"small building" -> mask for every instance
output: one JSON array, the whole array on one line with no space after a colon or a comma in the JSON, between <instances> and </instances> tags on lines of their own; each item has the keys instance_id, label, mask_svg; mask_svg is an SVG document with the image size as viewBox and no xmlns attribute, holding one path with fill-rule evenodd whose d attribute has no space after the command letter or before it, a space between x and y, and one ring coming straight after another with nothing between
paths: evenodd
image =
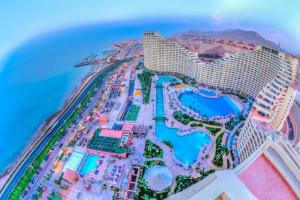
<instances>
[{"instance_id":1,"label":"small building","mask_svg":"<svg viewBox=\"0 0 300 200\"><path fill-rule=\"evenodd\" d=\"M70 169L66 169L66 170L63 175L62 179L67 182L67 183L72 185L76 183L79 179L78 175L74 170Z\"/></svg>"},{"instance_id":2,"label":"small building","mask_svg":"<svg viewBox=\"0 0 300 200\"><path fill-rule=\"evenodd\" d=\"M148 131L148 127L145 125L135 125L134 127L133 125L132 131L135 136L146 136Z\"/></svg>"}]
</instances>

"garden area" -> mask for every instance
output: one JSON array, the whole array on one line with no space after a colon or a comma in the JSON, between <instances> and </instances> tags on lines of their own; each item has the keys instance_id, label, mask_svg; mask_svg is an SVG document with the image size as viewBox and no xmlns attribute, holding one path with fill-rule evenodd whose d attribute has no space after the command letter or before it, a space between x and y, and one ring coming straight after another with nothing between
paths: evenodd
<instances>
[{"instance_id":1,"label":"garden area","mask_svg":"<svg viewBox=\"0 0 300 200\"><path fill-rule=\"evenodd\" d=\"M148 200L152 199L159 200L166 199L168 196L169 191L170 193L170 189L166 189L160 192L156 192L150 189L146 182L144 178L141 178L138 183L139 183L139 187L138 192L137 199L141 199Z\"/></svg>"},{"instance_id":2,"label":"garden area","mask_svg":"<svg viewBox=\"0 0 300 200\"><path fill-rule=\"evenodd\" d=\"M160 200L165 199L167 198L170 191L170 189L166 189L160 192L157 192L150 189L148 185L146 180L144 179L144 175L147 168L148 167L142 167L141 169L141 173L138 182L138 186L136 199L140 199L147 200L153 199ZM147 165L151 165L153 166L156 161L152 162L153 161L147 161L146 160L145 164L146 166L146 161L147 162ZM161 161L159 161L157 160L159 164L165 164Z\"/></svg>"},{"instance_id":3,"label":"garden area","mask_svg":"<svg viewBox=\"0 0 300 200\"><path fill-rule=\"evenodd\" d=\"M233 117L227 122L225 124L225 128L231 131L232 129L233 131L234 127L238 125L241 121L245 120L245 119L242 115L238 115L240 116Z\"/></svg>"},{"instance_id":4,"label":"garden area","mask_svg":"<svg viewBox=\"0 0 300 200\"><path fill-rule=\"evenodd\" d=\"M176 111L173 113L173 117L178 121L186 125L190 123L191 121L191 127L203 127L203 123L204 124L215 126L220 126L221 128L222 124L220 123L215 121L205 120L200 120L196 119L181 111Z\"/></svg>"},{"instance_id":5,"label":"garden area","mask_svg":"<svg viewBox=\"0 0 300 200\"><path fill-rule=\"evenodd\" d=\"M151 141L150 140L146 140L144 151L143 157L144 156L146 158L162 158L163 156L163 151L159 146L155 144Z\"/></svg>"},{"instance_id":6,"label":"garden area","mask_svg":"<svg viewBox=\"0 0 300 200\"><path fill-rule=\"evenodd\" d=\"M136 121L139 113L140 107L140 106L132 104L130 107L130 108L126 116L126 119L124 120L129 121Z\"/></svg>"},{"instance_id":7,"label":"garden area","mask_svg":"<svg viewBox=\"0 0 300 200\"><path fill-rule=\"evenodd\" d=\"M189 125L192 127L203 127L204 125L203 124L199 122L200 123L193 122Z\"/></svg>"},{"instance_id":8,"label":"garden area","mask_svg":"<svg viewBox=\"0 0 300 200\"><path fill-rule=\"evenodd\" d=\"M209 130L212 135L215 136L217 132L218 133L221 129L222 128L218 128L206 126L206 129Z\"/></svg>"},{"instance_id":9,"label":"garden area","mask_svg":"<svg viewBox=\"0 0 300 200\"><path fill-rule=\"evenodd\" d=\"M148 104L150 99L151 85L152 80L151 78L154 74L152 72L144 70L143 72L137 75L142 87L143 101L143 103L147 104L147 102Z\"/></svg>"},{"instance_id":10,"label":"garden area","mask_svg":"<svg viewBox=\"0 0 300 200\"><path fill-rule=\"evenodd\" d=\"M176 111L173 113L173 117L178 121L186 125L190 123L191 122L199 122L199 121L182 112L183 111Z\"/></svg>"},{"instance_id":11,"label":"garden area","mask_svg":"<svg viewBox=\"0 0 300 200\"><path fill-rule=\"evenodd\" d=\"M164 166L165 166L165 163L163 161L157 160L148 160L150 161L145 161L144 164L145 167L148 168L149 168L155 165Z\"/></svg>"},{"instance_id":12,"label":"garden area","mask_svg":"<svg viewBox=\"0 0 300 200\"><path fill-rule=\"evenodd\" d=\"M189 187L192 185L193 185L202 179L201 177L194 178L190 176L184 176L180 175L176 177L176 187L175 185L174 193L180 192Z\"/></svg>"},{"instance_id":13,"label":"garden area","mask_svg":"<svg viewBox=\"0 0 300 200\"><path fill-rule=\"evenodd\" d=\"M176 185L174 191L174 193L180 192L189 187L193 185L201 180L205 178L209 175L215 172L215 169L209 169L211 170L203 171L199 171L200 175L200 177L194 178L190 176L186 176L180 175L176 177Z\"/></svg>"},{"instance_id":14,"label":"garden area","mask_svg":"<svg viewBox=\"0 0 300 200\"><path fill-rule=\"evenodd\" d=\"M230 153L229 152L229 151L228 147L224 144L222 144L222 139L224 135L224 133L222 133L217 137L216 142L216 150L215 155L213 160L213 164L219 167L222 167L223 165L223 155Z\"/></svg>"}]
</instances>

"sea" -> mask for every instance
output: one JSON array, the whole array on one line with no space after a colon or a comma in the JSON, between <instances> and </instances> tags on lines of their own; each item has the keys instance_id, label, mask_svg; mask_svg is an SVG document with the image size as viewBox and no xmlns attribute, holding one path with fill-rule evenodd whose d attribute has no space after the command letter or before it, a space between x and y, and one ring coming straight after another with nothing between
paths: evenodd
<instances>
[{"instance_id":1,"label":"sea","mask_svg":"<svg viewBox=\"0 0 300 200\"><path fill-rule=\"evenodd\" d=\"M148 20L93 24L85 25L57 30L33 37L23 43L0 61L0 152L0 174L17 160L21 153L32 140L36 132L49 117L61 109L66 101L81 83L83 79L90 71L90 67L82 67L76 68L73 66L92 53L101 55L103 51L109 50L109 46L114 43L119 41L133 39L142 39L144 31L159 31L164 36L169 36L176 33L195 29L204 30L209 30L214 26L206 22L186 20Z\"/></svg>"}]
</instances>

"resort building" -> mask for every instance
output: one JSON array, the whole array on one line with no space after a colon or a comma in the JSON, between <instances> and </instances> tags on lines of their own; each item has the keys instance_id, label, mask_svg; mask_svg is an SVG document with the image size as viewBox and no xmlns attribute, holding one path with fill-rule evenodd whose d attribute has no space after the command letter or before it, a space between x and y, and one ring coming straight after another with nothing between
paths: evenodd
<instances>
[{"instance_id":1,"label":"resort building","mask_svg":"<svg viewBox=\"0 0 300 200\"><path fill-rule=\"evenodd\" d=\"M206 62L200 59L197 54L192 52L176 43L160 36L159 32L148 32L144 34L144 63L146 68L158 72L165 72L179 74L190 77L202 84L219 89L224 91L231 92L255 99L250 113L241 132L238 144L238 148L240 161L244 160L257 150L265 141L268 135L271 135L281 130L296 96L295 82L298 63L298 59L284 52L269 48L261 45L257 45L254 50L244 51L233 54L228 54L223 57L211 62Z\"/></svg>"},{"instance_id":2,"label":"resort building","mask_svg":"<svg viewBox=\"0 0 300 200\"><path fill-rule=\"evenodd\" d=\"M95 132L93 137L89 143L87 148L87 152L91 154L98 155L106 155L119 157L124 158L128 157L127 156L128 150L128 146L131 142L133 136L131 132L127 130L121 130L101 129L97 129Z\"/></svg>"},{"instance_id":3,"label":"resort building","mask_svg":"<svg viewBox=\"0 0 300 200\"><path fill-rule=\"evenodd\" d=\"M220 200L255 200L253 199L267 200L271 199L276 200L286 199L295 200L300 198L300 160L296 152L284 138L268 137L262 146L236 168L231 170L218 171L192 186L181 192L169 197L170 200L180 199L201 200L211 199Z\"/></svg>"}]
</instances>

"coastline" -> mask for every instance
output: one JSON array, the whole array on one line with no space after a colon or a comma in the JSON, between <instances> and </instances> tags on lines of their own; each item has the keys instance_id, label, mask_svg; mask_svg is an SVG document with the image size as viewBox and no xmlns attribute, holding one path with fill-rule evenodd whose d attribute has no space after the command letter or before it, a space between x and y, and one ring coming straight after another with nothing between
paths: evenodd
<instances>
[{"instance_id":1,"label":"coastline","mask_svg":"<svg viewBox=\"0 0 300 200\"><path fill-rule=\"evenodd\" d=\"M34 133L31 138L25 145L23 149L20 153L16 158L1 174L0 172L0 186L1 190L8 178L15 169L16 167L20 162L20 160L23 160L26 155L31 151L36 142L34 141L37 141L41 139L44 135L47 130L53 126L58 119L76 98L84 88L85 86L91 79L94 74L97 74L97 72L91 72L93 71L89 72L88 73L74 89L69 95L66 99L62 106L59 110L48 117L37 129Z\"/></svg>"},{"instance_id":2,"label":"coastline","mask_svg":"<svg viewBox=\"0 0 300 200\"><path fill-rule=\"evenodd\" d=\"M112 54L108 54L104 60L96 65L91 65L89 70L85 76L81 79L79 84L75 87L74 87L73 91L69 93L60 109L56 112L51 115L40 125L32 136L30 140L26 143L23 149L13 162L4 170L2 174L0 172L0 194L2 194L9 185L11 180L15 178L15 176L23 166L25 161L26 163L31 155L33 153L43 140L47 139L47 138L51 132L59 121L69 110L77 100L78 98L90 83L92 81L104 71L108 69L111 66L119 65L118 63L126 61L127 56L123 56L120 60L116 60L116 62L107 62L107 58L116 56L111 50ZM119 44L119 42L112 44L113 45Z\"/></svg>"},{"instance_id":3,"label":"coastline","mask_svg":"<svg viewBox=\"0 0 300 200\"><path fill-rule=\"evenodd\" d=\"M68 103L66 110L62 110L60 116L56 117L59 118L52 124L47 126L47 130L42 129L45 133L40 135L39 140L30 146L27 152L29 152L24 156L23 156L11 175L10 175L8 180L4 184L4 185L0 190L0 196L8 198L10 193L19 182L19 178L20 180L32 162L39 153L43 150L43 146L40 145L42 144L46 145L49 141L47 140L50 139L54 136L56 132L64 122L60 121L70 117L79 104L80 106L81 100L85 97L81 95L83 95L89 90L97 80L97 77L101 76L103 73L108 72L121 64L130 60L125 58L109 64L107 66L103 67L96 72L92 74L88 78L88 79L84 81L83 85L81 85L80 89L76 94L76 95L71 98L72 102Z\"/></svg>"},{"instance_id":4,"label":"coastline","mask_svg":"<svg viewBox=\"0 0 300 200\"><path fill-rule=\"evenodd\" d=\"M8 166L0 176L3 175L0 179L0 192L2 193L8 182L10 181L9 178L13 177L13 174L20 165L30 154L43 138L48 131L54 126L57 121L67 110L85 88L91 80L108 67L111 64L106 64L108 65L103 65L101 68L94 71L89 72L74 89L67 98L61 109L47 118L39 127L32 137L27 143L24 147L24 148L17 157L14 162Z\"/></svg>"}]
</instances>

